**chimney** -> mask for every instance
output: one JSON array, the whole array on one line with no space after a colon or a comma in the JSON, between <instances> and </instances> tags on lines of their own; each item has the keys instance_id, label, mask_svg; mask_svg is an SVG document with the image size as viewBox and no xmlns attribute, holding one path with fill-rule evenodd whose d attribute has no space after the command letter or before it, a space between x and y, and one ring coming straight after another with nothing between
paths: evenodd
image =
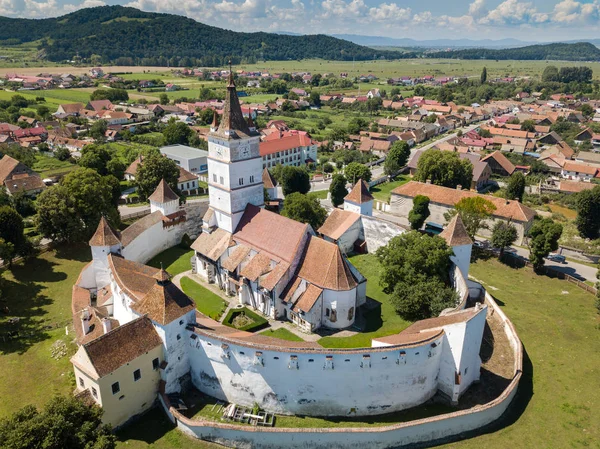
<instances>
[{"instance_id":1,"label":"chimney","mask_svg":"<svg viewBox=\"0 0 600 449\"><path fill-rule=\"evenodd\" d=\"M81 322L82 326L83 334L86 335L90 332L90 317L89 310L86 308L81 311Z\"/></svg>"},{"instance_id":2,"label":"chimney","mask_svg":"<svg viewBox=\"0 0 600 449\"><path fill-rule=\"evenodd\" d=\"M102 319L103 333L105 334L111 331L111 322L108 318L104 318Z\"/></svg>"},{"instance_id":3,"label":"chimney","mask_svg":"<svg viewBox=\"0 0 600 449\"><path fill-rule=\"evenodd\" d=\"M462 185L458 184L456 188L458 190L462 190Z\"/></svg>"}]
</instances>

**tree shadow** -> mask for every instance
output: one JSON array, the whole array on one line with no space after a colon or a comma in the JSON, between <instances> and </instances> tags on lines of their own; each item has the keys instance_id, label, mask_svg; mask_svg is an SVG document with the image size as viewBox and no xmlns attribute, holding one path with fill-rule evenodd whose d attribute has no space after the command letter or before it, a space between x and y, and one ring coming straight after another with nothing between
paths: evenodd
<instances>
[{"instance_id":1,"label":"tree shadow","mask_svg":"<svg viewBox=\"0 0 600 449\"><path fill-rule=\"evenodd\" d=\"M54 268L57 264L45 258L32 258L12 267L11 272L15 279L25 285L38 282L41 283L51 283L63 281L67 279L67 274L59 271L55 271Z\"/></svg>"},{"instance_id":2,"label":"tree shadow","mask_svg":"<svg viewBox=\"0 0 600 449\"><path fill-rule=\"evenodd\" d=\"M160 268L162 262L162 266L166 269L181 258L185 254L191 250L188 248L183 248L179 246L176 246L162 252L150 260L147 264L148 265L156 268Z\"/></svg>"},{"instance_id":3,"label":"tree shadow","mask_svg":"<svg viewBox=\"0 0 600 449\"><path fill-rule=\"evenodd\" d=\"M83 243L77 243L79 244L58 245L54 250L56 259L70 260L82 262L86 262L91 261L91 251L89 246Z\"/></svg>"},{"instance_id":4,"label":"tree shadow","mask_svg":"<svg viewBox=\"0 0 600 449\"><path fill-rule=\"evenodd\" d=\"M142 441L149 445L155 443L166 435L170 431L176 429L176 426L170 422L158 405L141 416L138 417L116 432L117 442Z\"/></svg>"}]
</instances>

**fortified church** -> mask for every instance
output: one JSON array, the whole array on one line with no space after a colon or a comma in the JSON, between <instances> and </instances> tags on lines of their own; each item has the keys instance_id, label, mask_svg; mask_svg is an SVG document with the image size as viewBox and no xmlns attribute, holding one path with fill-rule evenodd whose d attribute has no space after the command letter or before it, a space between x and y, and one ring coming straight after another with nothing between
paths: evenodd
<instances>
[{"instance_id":1,"label":"fortified church","mask_svg":"<svg viewBox=\"0 0 600 449\"><path fill-rule=\"evenodd\" d=\"M209 209L197 223L178 205L178 197L163 180L150 198L151 213L118 234L103 217L90 243L93 259L82 271L72 293L72 313L79 349L72 359L79 394L105 408L103 420L117 427L151 407L166 394L177 393L191 385L199 391L225 401L250 406L256 403L262 408L273 413L328 416L375 415L418 406L440 391L456 403L469 386L479 379L481 361L479 354L487 306L465 308L469 294L467 279L472 244L459 218L455 218L442 235L455 250L451 277L461 299L457 307L439 317L415 323L399 334L372 340L372 347L353 350L331 350L310 342L291 342L231 329L199 313L192 300L182 292L165 270L144 265L151 257L179 242L184 233L198 236L193 244L192 271L208 282L213 283L243 304L273 319L290 321L307 333L323 327L338 329L353 326L358 308L366 302L366 280L345 256L348 250L365 248L372 222L372 199L365 184L360 180L346 199L344 210L335 210L319 230L264 209L264 176L259 149L259 135L251 120L244 120L231 74L220 125L214 120L209 138Z\"/></svg>"}]
</instances>

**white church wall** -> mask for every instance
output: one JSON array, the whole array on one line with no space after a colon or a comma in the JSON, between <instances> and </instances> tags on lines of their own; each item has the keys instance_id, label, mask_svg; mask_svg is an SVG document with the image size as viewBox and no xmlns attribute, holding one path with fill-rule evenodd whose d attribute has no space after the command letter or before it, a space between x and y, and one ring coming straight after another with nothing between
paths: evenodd
<instances>
[{"instance_id":1,"label":"white church wall","mask_svg":"<svg viewBox=\"0 0 600 449\"><path fill-rule=\"evenodd\" d=\"M120 250L120 245L116 245L111 248L107 246L91 246L92 259L92 263L95 279L95 286L98 288L102 288L110 283L110 269L108 261L108 256L111 252L111 250L116 253Z\"/></svg>"},{"instance_id":2,"label":"white church wall","mask_svg":"<svg viewBox=\"0 0 600 449\"><path fill-rule=\"evenodd\" d=\"M189 344L192 382L200 391L223 400L252 407L255 401L264 409L282 414L304 414L326 416L344 416L354 413L358 415L374 415L409 408L425 401L435 394L437 387L437 376L441 353L441 338L437 338L437 348L431 348L432 340L413 347L366 348L356 351L333 350L329 351L290 350L282 348L245 346L233 341L227 341L227 359L222 348L223 340L196 332L196 339L189 339ZM398 364L401 350L405 352L406 363ZM294 355L299 365L291 364ZM257 358L257 351L261 353L261 363Z\"/></svg>"},{"instance_id":3,"label":"white church wall","mask_svg":"<svg viewBox=\"0 0 600 449\"><path fill-rule=\"evenodd\" d=\"M124 259L131 260L141 263L145 263L161 252L174 246L180 242L182 234L179 230L178 225L164 228L161 220L142 233L125 247L122 252Z\"/></svg>"},{"instance_id":4,"label":"white church wall","mask_svg":"<svg viewBox=\"0 0 600 449\"><path fill-rule=\"evenodd\" d=\"M460 368L461 381L460 385L459 394L463 394L470 386L473 382L478 381L480 377L481 359L479 355L484 330L486 321L487 311L487 306L481 312L466 323L465 336L462 348L462 352Z\"/></svg>"},{"instance_id":5,"label":"white church wall","mask_svg":"<svg viewBox=\"0 0 600 449\"><path fill-rule=\"evenodd\" d=\"M324 289L323 292L323 310L322 315L323 325L331 328L338 329L349 327L354 323L356 312L356 288L346 291L336 291ZM326 309L330 310L329 316L327 316ZM335 321L332 320L335 313Z\"/></svg>"},{"instance_id":6,"label":"white church wall","mask_svg":"<svg viewBox=\"0 0 600 449\"><path fill-rule=\"evenodd\" d=\"M454 256L451 257L452 262L458 266L463 275L464 279L468 279L468 276L470 264L472 245L468 243L468 245L453 246Z\"/></svg>"},{"instance_id":7,"label":"white church wall","mask_svg":"<svg viewBox=\"0 0 600 449\"><path fill-rule=\"evenodd\" d=\"M98 288L96 282L96 278L94 272L94 267L92 262L85 266L80 275L77 285L80 287L87 289L94 290Z\"/></svg>"},{"instance_id":8,"label":"white church wall","mask_svg":"<svg viewBox=\"0 0 600 449\"><path fill-rule=\"evenodd\" d=\"M338 239L337 243L343 253L347 254L353 251L354 247L354 243L361 237L361 232L362 228L361 224L361 220L359 219Z\"/></svg>"}]
</instances>

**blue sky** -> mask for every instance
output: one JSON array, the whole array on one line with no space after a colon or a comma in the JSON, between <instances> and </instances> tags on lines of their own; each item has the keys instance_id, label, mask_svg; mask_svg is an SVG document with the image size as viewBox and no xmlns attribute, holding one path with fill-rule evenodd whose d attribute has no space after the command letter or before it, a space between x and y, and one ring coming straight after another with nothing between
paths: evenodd
<instances>
[{"instance_id":1,"label":"blue sky","mask_svg":"<svg viewBox=\"0 0 600 449\"><path fill-rule=\"evenodd\" d=\"M342 33L396 37L409 37L420 40L443 38L499 39L504 38L514 38L533 41L543 41L591 38L600 37L597 31L600 23L600 0L428 0L406 0L399 2L388 0L45 0L0 0L0 15L34 18L58 16L84 7L120 4L134 7L147 11L180 14L214 26L243 31L287 31L301 33Z\"/></svg>"}]
</instances>

